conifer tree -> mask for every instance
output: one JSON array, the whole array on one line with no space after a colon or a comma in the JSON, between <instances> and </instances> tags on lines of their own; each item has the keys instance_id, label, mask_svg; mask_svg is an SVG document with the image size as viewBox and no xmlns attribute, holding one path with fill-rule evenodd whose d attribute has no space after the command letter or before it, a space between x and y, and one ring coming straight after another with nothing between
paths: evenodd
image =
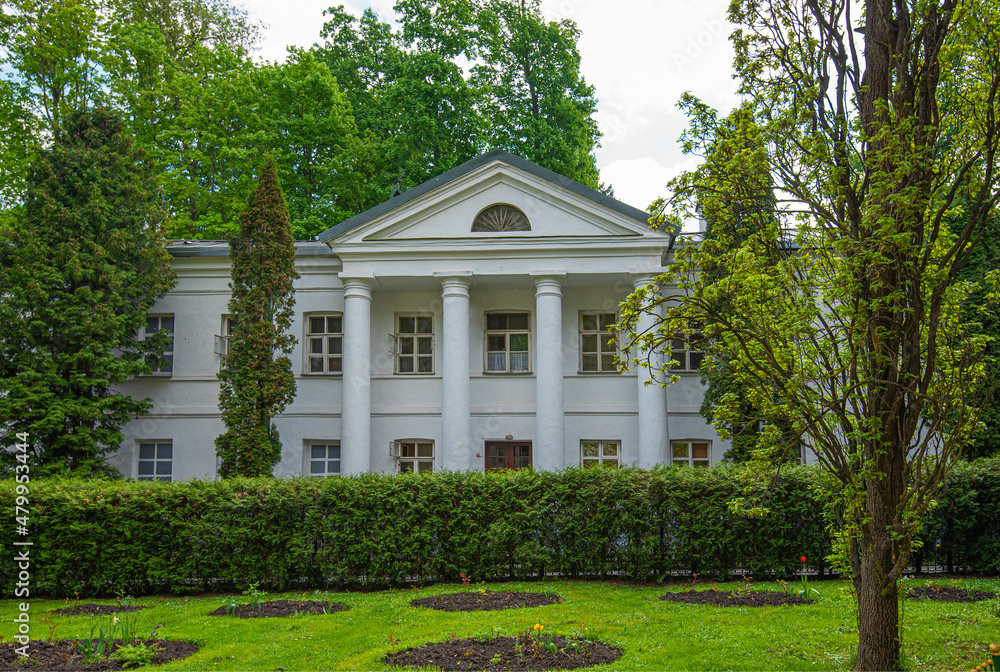
<instances>
[{"instance_id":1,"label":"conifer tree","mask_svg":"<svg viewBox=\"0 0 1000 672\"><path fill-rule=\"evenodd\" d=\"M50 148L37 152L30 168L25 215L0 244L0 358L5 364L0 369L0 445L11 446L19 433L27 433L32 476L68 472L91 474L109 471L102 457L118 448L124 438L121 429L132 417L148 412L152 402L121 393L114 386L152 370L172 335L165 331L143 341L137 340L150 308L173 284L152 175L143 155L124 132L122 123L105 109L69 114L64 130ZM3 460L12 456L0 450Z\"/></svg>"},{"instance_id":2,"label":"conifer tree","mask_svg":"<svg viewBox=\"0 0 1000 672\"><path fill-rule=\"evenodd\" d=\"M281 443L273 420L295 396L295 384L288 355L296 340L289 333L294 307L293 282L298 276L294 268L294 247L288 210L273 160L268 156L262 167L256 191L251 195L241 221L239 233L230 241L232 268L229 344L219 376L221 382L219 404L226 431L216 439L216 449L221 461L219 473L222 477L271 475L281 456Z\"/></svg>"}]
</instances>

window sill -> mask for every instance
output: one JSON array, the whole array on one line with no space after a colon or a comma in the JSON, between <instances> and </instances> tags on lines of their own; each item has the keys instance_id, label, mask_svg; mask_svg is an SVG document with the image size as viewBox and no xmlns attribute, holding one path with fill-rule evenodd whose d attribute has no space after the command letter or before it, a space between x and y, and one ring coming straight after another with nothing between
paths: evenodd
<instances>
[{"instance_id":1,"label":"window sill","mask_svg":"<svg viewBox=\"0 0 1000 672\"><path fill-rule=\"evenodd\" d=\"M534 375L534 371L515 371L511 372L505 371L483 371L481 375L488 376L529 376Z\"/></svg>"},{"instance_id":2,"label":"window sill","mask_svg":"<svg viewBox=\"0 0 1000 672\"><path fill-rule=\"evenodd\" d=\"M298 375L305 377L330 377L339 378L343 376L343 372L304 372Z\"/></svg>"}]
</instances>

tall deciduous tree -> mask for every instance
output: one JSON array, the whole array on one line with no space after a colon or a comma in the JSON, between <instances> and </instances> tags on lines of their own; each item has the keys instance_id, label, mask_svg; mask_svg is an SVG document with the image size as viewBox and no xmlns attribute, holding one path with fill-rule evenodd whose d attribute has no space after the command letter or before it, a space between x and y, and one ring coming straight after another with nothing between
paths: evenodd
<instances>
[{"instance_id":1,"label":"tall deciduous tree","mask_svg":"<svg viewBox=\"0 0 1000 672\"><path fill-rule=\"evenodd\" d=\"M138 150L115 117L100 108L92 113L73 113L64 121L63 130L51 148L36 154L31 169L25 217L7 239L0 238L0 356L7 364L0 372L0 443L10 447L19 432L28 433L32 467L40 474L71 472L89 474L104 471L103 455L118 448L123 438L121 428L133 417L147 412L152 403L116 391L113 386L150 371L170 336L166 331L141 342L137 340L149 309L173 285L173 273L169 268L155 183Z\"/></svg>"},{"instance_id":2,"label":"tall deciduous tree","mask_svg":"<svg viewBox=\"0 0 1000 672\"><path fill-rule=\"evenodd\" d=\"M750 96L767 152L729 168L770 175L779 196L778 213L796 229L800 252L788 255L767 244L779 231L765 229L720 259L729 268L725 281L707 284L697 277L698 267L710 261L698 246L681 247L660 291L640 291L631 297L626 322L657 303L666 311L662 329L639 342L654 349L690 319L701 320L750 393L750 400L775 423L784 422L807 439L819 462L839 485L842 525L838 531L841 567L850 574L857 601L859 642L855 665L858 670L897 670L900 652L898 582L910 559L915 535L944 477L976 430L986 374L986 339L969 326L964 306L976 287L958 279L1000 198L996 162L1000 144L1000 6L983 0L810 0L736 0L731 6L737 71L744 95ZM947 222L954 216L962 221L954 230Z\"/></svg>"},{"instance_id":3,"label":"tall deciduous tree","mask_svg":"<svg viewBox=\"0 0 1000 672\"><path fill-rule=\"evenodd\" d=\"M216 439L216 449L221 462L219 472L222 477L271 475L281 456L281 443L272 419L294 398L295 385L288 354L296 341L289 333L294 305L293 282L298 276L294 268L295 253L288 211L273 160L267 158L262 167L258 184L242 216L239 234L231 239L232 275L230 309L230 337L221 373L219 405L227 431Z\"/></svg>"}]
</instances>

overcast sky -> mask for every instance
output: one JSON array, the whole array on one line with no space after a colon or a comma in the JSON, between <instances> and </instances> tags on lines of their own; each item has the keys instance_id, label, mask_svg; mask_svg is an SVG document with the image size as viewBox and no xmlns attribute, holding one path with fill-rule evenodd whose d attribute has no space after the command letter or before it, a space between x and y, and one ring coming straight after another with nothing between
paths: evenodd
<instances>
[{"instance_id":1,"label":"overcast sky","mask_svg":"<svg viewBox=\"0 0 1000 672\"><path fill-rule=\"evenodd\" d=\"M596 117L603 137L596 155L602 181L613 185L618 199L644 210L658 196L665 195L664 183L674 174L694 165L694 159L681 155L677 140L687 123L675 104L683 92L690 91L715 108L728 112L738 101L731 68L732 50L727 38L733 27L724 19L729 0L541 0L546 19L572 19L583 33L579 43L584 78L597 89L598 109ZM284 60L286 45L309 47L318 41L325 8L338 3L327 0L243 0L242 5L266 26L259 57L266 60ZM374 0L371 5L382 19L393 18L393 0ZM343 2L349 11L358 16L369 4L358 0Z\"/></svg>"}]
</instances>

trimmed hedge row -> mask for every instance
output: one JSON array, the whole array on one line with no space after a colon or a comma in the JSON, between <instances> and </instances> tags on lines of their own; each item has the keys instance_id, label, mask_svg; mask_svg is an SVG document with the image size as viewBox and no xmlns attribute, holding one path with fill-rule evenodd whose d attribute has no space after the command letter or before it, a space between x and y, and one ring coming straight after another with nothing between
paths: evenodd
<instances>
[{"instance_id":1,"label":"trimmed hedge row","mask_svg":"<svg viewBox=\"0 0 1000 672\"><path fill-rule=\"evenodd\" d=\"M726 504L741 488L729 468L705 470L568 470L560 472L476 472L394 476L371 475L326 479L264 479L174 483L56 480L31 483L29 535L18 537L12 520L0 530L0 540L8 550L16 540L31 541L31 593L55 596L194 592L240 588L255 580L271 588L402 585L430 580L459 580L461 572L476 580L540 576L657 578L677 572L727 576L742 570L757 576L794 574L803 554L815 570L831 549L822 519L822 505L811 493L812 471L800 467L786 470L768 497L772 515L756 520L730 515ZM941 535L943 547L955 557L971 551L994 569L997 554L980 555L987 546L967 538L989 527L996 548L997 498L988 501L965 494L960 527L939 506L930 529ZM6 595L13 595L19 573L10 551L0 560L0 580ZM985 467L967 469L950 479L949 494L967 481L984 478ZM14 513L14 483L0 482L2 509ZM963 561L965 567L987 572L977 564ZM995 480L1000 470L995 462L989 468Z\"/></svg>"}]
</instances>

